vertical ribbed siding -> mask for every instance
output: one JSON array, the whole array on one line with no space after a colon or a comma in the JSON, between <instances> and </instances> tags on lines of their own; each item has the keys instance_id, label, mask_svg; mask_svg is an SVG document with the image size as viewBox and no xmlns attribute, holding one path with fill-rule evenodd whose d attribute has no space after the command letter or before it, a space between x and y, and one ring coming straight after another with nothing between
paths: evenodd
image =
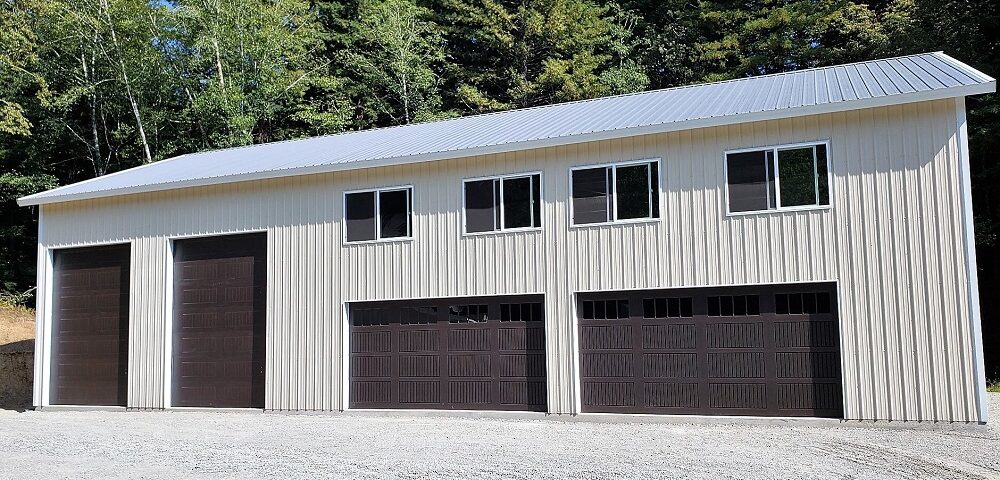
<instances>
[{"instance_id":1,"label":"vertical ribbed siding","mask_svg":"<svg viewBox=\"0 0 1000 480\"><path fill-rule=\"evenodd\" d=\"M166 347L171 323L167 317L172 289L168 282L170 275L167 270L173 266L169 263L167 239L162 237L143 237L133 240L131 245L130 286L132 293L129 304L130 313L129 318L128 392L127 407L145 409L163 408L164 402Z\"/></svg>"},{"instance_id":2,"label":"vertical ribbed siding","mask_svg":"<svg viewBox=\"0 0 1000 480\"><path fill-rule=\"evenodd\" d=\"M957 124L953 100L917 104L695 130L446 161L244 183L45 206L43 245L50 247L133 241L132 329L129 405L140 408L162 407L169 318L169 237L268 231L267 363L266 408L284 410L335 410L344 408L345 301L530 293L545 293L549 410L554 413L578 412L577 348L574 294L579 291L766 283L838 281L846 418L978 421L959 188ZM829 139L832 168L832 209L735 216L725 215L724 150ZM569 225L569 167L647 158L661 158L660 222L575 228ZM463 236L461 179L489 175L543 170L543 231ZM414 219L412 240L344 245L341 223L344 190L413 184Z\"/></svg>"}]
</instances>

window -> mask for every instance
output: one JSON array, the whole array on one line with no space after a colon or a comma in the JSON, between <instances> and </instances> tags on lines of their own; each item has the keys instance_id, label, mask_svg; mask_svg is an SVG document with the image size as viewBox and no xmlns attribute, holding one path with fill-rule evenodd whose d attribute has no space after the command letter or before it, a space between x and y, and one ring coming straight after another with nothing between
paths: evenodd
<instances>
[{"instance_id":1,"label":"window","mask_svg":"<svg viewBox=\"0 0 1000 480\"><path fill-rule=\"evenodd\" d=\"M759 300L759 295L726 295L724 296L709 296L707 304L708 316L715 317L751 316L760 315Z\"/></svg>"},{"instance_id":2,"label":"window","mask_svg":"<svg viewBox=\"0 0 1000 480\"><path fill-rule=\"evenodd\" d=\"M661 297L659 298L647 298L643 299L643 318L687 318L693 316L693 301L692 297Z\"/></svg>"},{"instance_id":3,"label":"window","mask_svg":"<svg viewBox=\"0 0 1000 480\"><path fill-rule=\"evenodd\" d=\"M775 314L827 314L831 313L831 298L829 292L808 292L804 293L797 293L775 294Z\"/></svg>"},{"instance_id":4,"label":"window","mask_svg":"<svg viewBox=\"0 0 1000 480\"><path fill-rule=\"evenodd\" d=\"M585 300L582 303L583 312L581 318L589 320L598 319L602 320L607 319L626 319L630 317L629 312L628 300Z\"/></svg>"},{"instance_id":5,"label":"window","mask_svg":"<svg viewBox=\"0 0 1000 480\"><path fill-rule=\"evenodd\" d=\"M464 182L465 208L465 233L480 233L514 229L541 228L540 173L530 175L505 176L485 179L468 180Z\"/></svg>"},{"instance_id":6,"label":"window","mask_svg":"<svg viewBox=\"0 0 1000 480\"><path fill-rule=\"evenodd\" d=\"M406 187L359 192L345 193L345 208L346 242L355 242L412 237L412 188Z\"/></svg>"},{"instance_id":7,"label":"window","mask_svg":"<svg viewBox=\"0 0 1000 480\"><path fill-rule=\"evenodd\" d=\"M778 147L757 150L726 153L726 167L729 213L768 211L829 205L829 182L827 148L826 143L813 145Z\"/></svg>"},{"instance_id":8,"label":"window","mask_svg":"<svg viewBox=\"0 0 1000 480\"><path fill-rule=\"evenodd\" d=\"M500 322L538 322L544 320L542 304L537 301L532 303L517 303L509 304L505 303L500 305Z\"/></svg>"},{"instance_id":9,"label":"window","mask_svg":"<svg viewBox=\"0 0 1000 480\"><path fill-rule=\"evenodd\" d=\"M470 305L458 305L449 307L449 323L485 323L488 319L488 305L480 304L474 304Z\"/></svg>"},{"instance_id":10,"label":"window","mask_svg":"<svg viewBox=\"0 0 1000 480\"><path fill-rule=\"evenodd\" d=\"M636 163L628 163L597 167L574 169L571 173L573 224L578 225L605 223L626 220L659 218L659 206L658 161Z\"/></svg>"}]
</instances>

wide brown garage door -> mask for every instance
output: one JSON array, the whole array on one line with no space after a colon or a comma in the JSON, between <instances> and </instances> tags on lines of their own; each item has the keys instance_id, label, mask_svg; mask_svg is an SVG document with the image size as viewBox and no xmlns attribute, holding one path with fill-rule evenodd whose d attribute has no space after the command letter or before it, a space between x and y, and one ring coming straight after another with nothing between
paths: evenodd
<instances>
[{"instance_id":1,"label":"wide brown garage door","mask_svg":"<svg viewBox=\"0 0 1000 480\"><path fill-rule=\"evenodd\" d=\"M842 403L838 328L834 284L814 284L608 293L579 295L579 303L583 412L601 412L726 415L842 417Z\"/></svg>"},{"instance_id":2,"label":"wide brown garage door","mask_svg":"<svg viewBox=\"0 0 1000 480\"><path fill-rule=\"evenodd\" d=\"M350 408L395 408L546 411L544 308L542 296L522 296L366 303L355 303L350 305Z\"/></svg>"},{"instance_id":3,"label":"wide brown garage door","mask_svg":"<svg viewBox=\"0 0 1000 480\"><path fill-rule=\"evenodd\" d=\"M130 245L115 246L58 250L54 252L53 319L51 363L50 403L57 405L126 406L127 375Z\"/></svg>"},{"instance_id":4,"label":"wide brown garage door","mask_svg":"<svg viewBox=\"0 0 1000 480\"><path fill-rule=\"evenodd\" d=\"M263 408L265 343L266 237L263 233L193 239L175 242L175 280L173 348L173 371L172 406L187 407Z\"/></svg>"}]
</instances>

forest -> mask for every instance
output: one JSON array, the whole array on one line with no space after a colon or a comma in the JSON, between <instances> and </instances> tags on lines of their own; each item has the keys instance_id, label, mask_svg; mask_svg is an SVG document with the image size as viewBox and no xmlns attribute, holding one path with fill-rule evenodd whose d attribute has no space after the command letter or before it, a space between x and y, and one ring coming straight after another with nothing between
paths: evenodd
<instances>
[{"instance_id":1,"label":"forest","mask_svg":"<svg viewBox=\"0 0 1000 480\"><path fill-rule=\"evenodd\" d=\"M993 0L665 0L0 0L0 216L0 292L11 301L31 304L36 262L36 210L16 206L16 197L190 152L372 128L921 52L942 50L996 78L1000 65L1000 3ZM968 99L975 222L988 377L1000 380L1000 304L993 293L1000 284L1000 138L1000 102L994 94Z\"/></svg>"}]
</instances>

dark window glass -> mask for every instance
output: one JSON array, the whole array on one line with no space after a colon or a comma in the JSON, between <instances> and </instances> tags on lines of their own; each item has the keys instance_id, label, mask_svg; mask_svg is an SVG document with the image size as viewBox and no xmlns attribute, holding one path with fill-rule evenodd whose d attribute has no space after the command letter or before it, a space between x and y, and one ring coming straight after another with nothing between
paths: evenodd
<instances>
[{"instance_id":1,"label":"dark window glass","mask_svg":"<svg viewBox=\"0 0 1000 480\"><path fill-rule=\"evenodd\" d=\"M802 294L789 294L789 314L799 314L803 313L802 308Z\"/></svg>"},{"instance_id":2,"label":"dark window glass","mask_svg":"<svg viewBox=\"0 0 1000 480\"><path fill-rule=\"evenodd\" d=\"M376 239L375 206L375 192L348 193L345 198L346 203L345 212L347 233L346 237L348 241L359 241L372 240Z\"/></svg>"},{"instance_id":3,"label":"dark window glass","mask_svg":"<svg viewBox=\"0 0 1000 480\"><path fill-rule=\"evenodd\" d=\"M816 164L819 198L819 205L830 205L829 192L829 178L827 162L827 153L825 144L815 145L816 153Z\"/></svg>"},{"instance_id":4,"label":"dark window glass","mask_svg":"<svg viewBox=\"0 0 1000 480\"><path fill-rule=\"evenodd\" d=\"M818 205L817 194L817 184L816 167L813 147L778 150L778 173L780 185L780 202L782 207L813 205Z\"/></svg>"},{"instance_id":5,"label":"dark window glass","mask_svg":"<svg viewBox=\"0 0 1000 480\"><path fill-rule=\"evenodd\" d=\"M668 317L675 318L680 317L680 298L668 298Z\"/></svg>"},{"instance_id":6,"label":"dark window glass","mask_svg":"<svg viewBox=\"0 0 1000 480\"><path fill-rule=\"evenodd\" d=\"M730 212L740 212L762 210L767 210L771 205L768 198L769 194L769 175L766 150L753 152L733 153L727 155L727 174Z\"/></svg>"},{"instance_id":7,"label":"dark window glass","mask_svg":"<svg viewBox=\"0 0 1000 480\"><path fill-rule=\"evenodd\" d=\"M690 297L685 297L681 299L681 317L692 317L693 313L693 299Z\"/></svg>"},{"instance_id":8,"label":"dark window glass","mask_svg":"<svg viewBox=\"0 0 1000 480\"><path fill-rule=\"evenodd\" d=\"M618 302L610 301L606 303L606 317L610 319L621 318L618 313Z\"/></svg>"},{"instance_id":9,"label":"dark window glass","mask_svg":"<svg viewBox=\"0 0 1000 480\"><path fill-rule=\"evenodd\" d=\"M629 305L627 300L619 300L617 309L618 313L618 318L629 318L630 316Z\"/></svg>"},{"instance_id":10,"label":"dark window glass","mask_svg":"<svg viewBox=\"0 0 1000 480\"><path fill-rule=\"evenodd\" d=\"M655 312L657 318L665 318L668 314L668 302L666 298L657 298L655 305L656 305Z\"/></svg>"},{"instance_id":11,"label":"dark window glass","mask_svg":"<svg viewBox=\"0 0 1000 480\"><path fill-rule=\"evenodd\" d=\"M458 305L449 307L449 323L483 323L487 322L488 305L473 304L475 305Z\"/></svg>"},{"instance_id":12,"label":"dark window glass","mask_svg":"<svg viewBox=\"0 0 1000 480\"><path fill-rule=\"evenodd\" d=\"M380 234L381 238L388 238L409 237L410 223L409 205L410 201L410 189L404 190L399 190L383 191L379 193L380 197L379 203L380 229Z\"/></svg>"},{"instance_id":13,"label":"dark window glass","mask_svg":"<svg viewBox=\"0 0 1000 480\"><path fill-rule=\"evenodd\" d=\"M788 294L775 294L775 314L788 314Z\"/></svg>"},{"instance_id":14,"label":"dark window glass","mask_svg":"<svg viewBox=\"0 0 1000 480\"><path fill-rule=\"evenodd\" d=\"M816 293L804 293L803 296L803 312L809 314L817 313L816 297Z\"/></svg>"},{"instance_id":15,"label":"dark window glass","mask_svg":"<svg viewBox=\"0 0 1000 480\"><path fill-rule=\"evenodd\" d=\"M573 219L573 224L585 224L606 222L610 220L609 215L609 198L608 177L609 169L605 167L576 170L572 171Z\"/></svg>"},{"instance_id":16,"label":"dark window glass","mask_svg":"<svg viewBox=\"0 0 1000 480\"><path fill-rule=\"evenodd\" d=\"M495 230L496 201L494 197L494 186L495 180L484 180L470 181L465 183L465 201L466 229L467 233L487 232Z\"/></svg>"},{"instance_id":17,"label":"dark window glass","mask_svg":"<svg viewBox=\"0 0 1000 480\"><path fill-rule=\"evenodd\" d=\"M822 313L826 314L831 313L831 300L829 292L821 292L817 294L817 313Z\"/></svg>"},{"instance_id":18,"label":"dark window glass","mask_svg":"<svg viewBox=\"0 0 1000 480\"><path fill-rule=\"evenodd\" d=\"M534 175L531 177L533 188L532 190L533 198L532 206L533 204L533 226L538 227L542 226L541 219L541 201L540 192L541 188L540 181L540 175Z\"/></svg>"},{"instance_id":19,"label":"dark window glass","mask_svg":"<svg viewBox=\"0 0 1000 480\"><path fill-rule=\"evenodd\" d=\"M400 323L406 325L423 325L436 323L437 319L437 307L404 307L400 309L401 316Z\"/></svg>"},{"instance_id":20,"label":"dark window glass","mask_svg":"<svg viewBox=\"0 0 1000 480\"><path fill-rule=\"evenodd\" d=\"M643 318L656 318L655 305L655 299L643 299Z\"/></svg>"},{"instance_id":21,"label":"dark window glass","mask_svg":"<svg viewBox=\"0 0 1000 480\"><path fill-rule=\"evenodd\" d=\"M752 316L760 315L759 299L759 295L747 295L746 298L746 304L747 306L746 311L747 315L754 315Z\"/></svg>"},{"instance_id":22,"label":"dark window glass","mask_svg":"<svg viewBox=\"0 0 1000 480\"><path fill-rule=\"evenodd\" d=\"M720 297L716 296L712 296L707 299L707 308L709 316L720 316Z\"/></svg>"},{"instance_id":23,"label":"dark window glass","mask_svg":"<svg viewBox=\"0 0 1000 480\"><path fill-rule=\"evenodd\" d=\"M606 312L606 301L594 301L594 319L607 319Z\"/></svg>"},{"instance_id":24,"label":"dark window glass","mask_svg":"<svg viewBox=\"0 0 1000 480\"><path fill-rule=\"evenodd\" d=\"M615 171L616 179L616 219L624 219L647 218L651 217L650 199L649 164L618 166Z\"/></svg>"},{"instance_id":25,"label":"dark window glass","mask_svg":"<svg viewBox=\"0 0 1000 480\"><path fill-rule=\"evenodd\" d=\"M544 314L543 310L542 303L532 303L531 306L532 310L531 321L539 322L544 320Z\"/></svg>"},{"instance_id":26,"label":"dark window glass","mask_svg":"<svg viewBox=\"0 0 1000 480\"><path fill-rule=\"evenodd\" d=\"M520 228L531 227L533 218L532 197L532 183L530 177L516 177L502 180L503 186L504 219L503 228Z\"/></svg>"},{"instance_id":27,"label":"dark window glass","mask_svg":"<svg viewBox=\"0 0 1000 480\"><path fill-rule=\"evenodd\" d=\"M594 319L595 312L594 311L594 301L583 301L583 319Z\"/></svg>"}]
</instances>

